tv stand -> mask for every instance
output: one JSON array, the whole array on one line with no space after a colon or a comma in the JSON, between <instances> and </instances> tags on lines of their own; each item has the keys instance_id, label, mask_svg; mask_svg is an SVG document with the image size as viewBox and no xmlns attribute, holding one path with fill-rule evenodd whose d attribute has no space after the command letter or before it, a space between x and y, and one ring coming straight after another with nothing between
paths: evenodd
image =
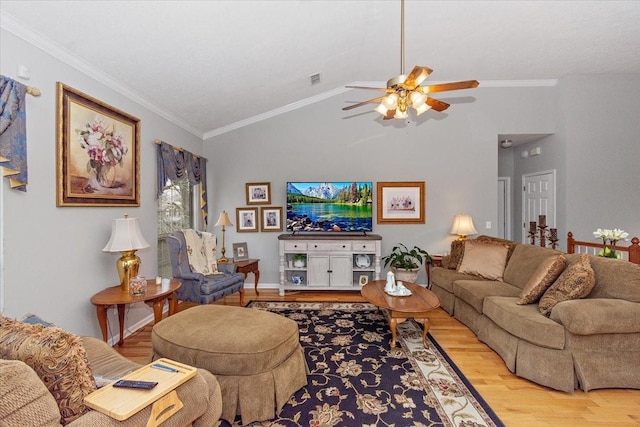
<instances>
[{"instance_id":1,"label":"tv stand","mask_svg":"<svg viewBox=\"0 0 640 427\"><path fill-rule=\"evenodd\" d=\"M278 237L279 241L279 270L280 274L279 295L284 296L285 290L359 290L365 284L371 281L380 279L381 263L381 236L373 234L365 234L361 235L333 233L316 235L312 233L294 234L282 234Z\"/></svg>"}]
</instances>

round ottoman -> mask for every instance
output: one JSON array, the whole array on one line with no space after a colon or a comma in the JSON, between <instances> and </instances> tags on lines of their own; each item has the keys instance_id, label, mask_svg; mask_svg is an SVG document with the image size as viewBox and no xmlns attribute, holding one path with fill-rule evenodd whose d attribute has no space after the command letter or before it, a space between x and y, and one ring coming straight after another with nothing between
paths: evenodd
<instances>
[{"instance_id":1,"label":"round ottoman","mask_svg":"<svg viewBox=\"0 0 640 427\"><path fill-rule=\"evenodd\" d=\"M203 305L190 308L166 318L153 326L152 333L153 360L163 357L208 370L217 377L222 393L222 418L232 424L236 415L240 415L243 424L273 419L294 392L307 384L307 367L303 350L299 341L298 325L295 321L273 313L248 308L217 305Z\"/></svg>"}]
</instances>

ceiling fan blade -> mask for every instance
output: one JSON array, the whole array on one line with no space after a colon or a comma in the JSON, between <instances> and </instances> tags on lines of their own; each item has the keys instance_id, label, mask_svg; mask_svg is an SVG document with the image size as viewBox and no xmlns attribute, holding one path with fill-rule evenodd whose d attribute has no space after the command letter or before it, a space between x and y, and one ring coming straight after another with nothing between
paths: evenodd
<instances>
[{"instance_id":1,"label":"ceiling fan blade","mask_svg":"<svg viewBox=\"0 0 640 427\"><path fill-rule=\"evenodd\" d=\"M383 97L379 97L364 101L345 107L341 110L345 111L350 110L361 106L372 103L377 103L381 101L382 101Z\"/></svg>"},{"instance_id":2,"label":"ceiling fan blade","mask_svg":"<svg viewBox=\"0 0 640 427\"><path fill-rule=\"evenodd\" d=\"M347 85L346 88L362 89L371 90L375 90L379 91L388 92L388 89L386 88L371 87L357 86L351 86Z\"/></svg>"},{"instance_id":3,"label":"ceiling fan blade","mask_svg":"<svg viewBox=\"0 0 640 427\"><path fill-rule=\"evenodd\" d=\"M427 98L426 103L434 110L440 112L445 110L451 105L447 103L433 98Z\"/></svg>"},{"instance_id":4,"label":"ceiling fan blade","mask_svg":"<svg viewBox=\"0 0 640 427\"><path fill-rule=\"evenodd\" d=\"M421 82L425 80L433 70L427 67L421 66L415 66L411 72L406 78L403 84L403 87L408 90L414 90L418 86L419 86Z\"/></svg>"},{"instance_id":5,"label":"ceiling fan blade","mask_svg":"<svg viewBox=\"0 0 640 427\"><path fill-rule=\"evenodd\" d=\"M464 81L447 83L430 85L418 87L416 90L424 94L454 90L473 88L477 87L479 84L479 82L475 80L467 80L469 81Z\"/></svg>"},{"instance_id":6,"label":"ceiling fan blade","mask_svg":"<svg viewBox=\"0 0 640 427\"><path fill-rule=\"evenodd\" d=\"M389 120L394 118L396 112L395 108L394 110L388 110L387 114L383 117L383 120Z\"/></svg>"}]
</instances>

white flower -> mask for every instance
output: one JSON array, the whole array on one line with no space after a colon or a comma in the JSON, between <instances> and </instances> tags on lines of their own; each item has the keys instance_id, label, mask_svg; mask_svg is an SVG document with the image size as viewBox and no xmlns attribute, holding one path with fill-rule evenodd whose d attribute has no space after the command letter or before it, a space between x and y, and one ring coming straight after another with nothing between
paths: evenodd
<instances>
[{"instance_id":1,"label":"white flower","mask_svg":"<svg viewBox=\"0 0 640 427\"><path fill-rule=\"evenodd\" d=\"M593 233L595 238L599 238L605 240L610 240L614 241L623 240L627 241L629 234L623 230L617 228L612 230L610 229L598 229Z\"/></svg>"}]
</instances>

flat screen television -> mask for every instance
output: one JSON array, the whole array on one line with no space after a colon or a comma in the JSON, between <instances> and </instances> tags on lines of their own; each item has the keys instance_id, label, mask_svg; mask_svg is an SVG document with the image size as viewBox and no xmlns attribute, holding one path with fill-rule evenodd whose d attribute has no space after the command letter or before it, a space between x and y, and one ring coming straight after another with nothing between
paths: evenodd
<instances>
[{"instance_id":1,"label":"flat screen television","mask_svg":"<svg viewBox=\"0 0 640 427\"><path fill-rule=\"evenodd\" d=\"M367 232L372 231L372 182L287 182L287 205L286 230L294 232Z\"/></svg>"}]
</instances>

